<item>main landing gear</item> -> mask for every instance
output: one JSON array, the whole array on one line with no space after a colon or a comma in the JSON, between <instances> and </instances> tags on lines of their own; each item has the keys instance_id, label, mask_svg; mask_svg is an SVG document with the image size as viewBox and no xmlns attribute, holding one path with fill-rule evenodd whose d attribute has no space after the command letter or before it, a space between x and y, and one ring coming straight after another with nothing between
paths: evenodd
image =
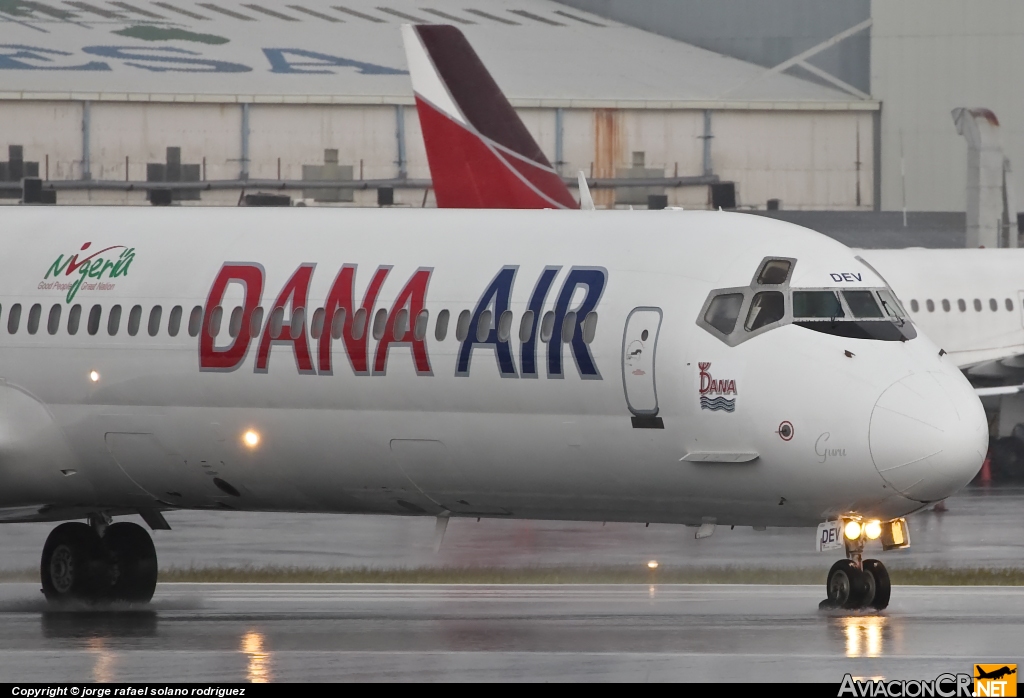
<instances>
[{"instance_id":1,"label":"main landing gear","mask_svg":"<svg viewBox=\"0 0 1024 698\"><path fill-rule=\"evenodd\" d=\"M43 548L40 570L43 593L50 602L72 601L90 603L116 602L143 603L150 601L154 593L157 580L157 557L151 536L143 527L131 522L110 523L108 517L92 516L89 524L74 522L63 523L51 532Z\"/></svg>"}]
</instances>

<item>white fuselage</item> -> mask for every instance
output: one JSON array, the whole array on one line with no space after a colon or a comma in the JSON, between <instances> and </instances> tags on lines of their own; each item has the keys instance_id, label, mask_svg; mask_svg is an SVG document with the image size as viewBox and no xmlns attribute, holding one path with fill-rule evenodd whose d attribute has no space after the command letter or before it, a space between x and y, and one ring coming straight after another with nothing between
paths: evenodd
<instances>
[{"instance_id":1,"label":"white fuselage","mask_svg":"<svg viewBox=\"0 0 1024 698\"><path fill-rule=\"evenodd\" d=\"M749 286L765 257L794 258L791 288L877 288L885 285L843 245L787 223L722 213L499 211L25 208L3 210L7 267L0 286L0 517L6 520L62 519L92 511L197 508L479 516L763 525L807 525L845 513L889 519L949 495L972 478L983 458L987 431L980 404L954 363L923 335L907 341L853 340L782 322L732 347L697 323L707 298L715 290ZM315 334L315 315L346 282L351 294L342 336L325 345L332 314ZM522 317L536 306L534 335L543 334L544 315L579 311L544 338L521 341ZM360 340L353 325L373 278L381 280ZM490 310L479 343L474 326L460 338L460 313ZM200 337L187 331L196 306L206 308ZM731 401L732 410L702 408L701 396ZM81 277L82 259L109 246L115 248L86 263L95 275ZM180 306L180 330L172 337L167 324ZM95 335L88 332L93 306L100 306ZM76 334L67 328L71 313L81 312ZM445 334L436 329L443 310L450 315ZM14 304L21 306L16 330L9 324ZM502 331L500 317L507 306L512 322ZM584 327L592 311L597 330Z\"/></svg>"},{"instance_id":2,"label":"white fuselage","mask_svg":"<svg viewBox=\"0 0 1024 698\"><path fill-rule=\"evenodd\" d=\"M913 249L856 251L886 279L901 298L914 321L962 367L1024 354L1024 279L1021 272L1024 267L1024 249Z\"/></svg>"}]
</instances>

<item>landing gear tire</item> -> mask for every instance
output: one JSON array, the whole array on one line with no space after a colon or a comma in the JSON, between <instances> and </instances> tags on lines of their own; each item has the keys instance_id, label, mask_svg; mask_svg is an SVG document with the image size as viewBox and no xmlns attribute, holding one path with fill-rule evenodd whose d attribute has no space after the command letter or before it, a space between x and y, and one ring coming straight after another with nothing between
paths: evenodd
<instances>
[{"instance_id":1,"label":"landing gear tire","mask_svg":"<svg viewBox=\"0 0 1024 698\"><path fill-rule=\"evenodd\" d=\"M101 539L91 527L83 523L69 522L60 525L50 533L44 545L41 561L41 573L42 591L49 601L94 601L99 597L107 577L107 568Z\"/></svg>"},{"instance_id":2,"label":"landing gear tire","mask_svg":"<svg viewBox=\"0 0 1024 698\"><path fill-rule=\"evenodd\" d=\"M871 599L865 601L865 606L869 606L877 610L883 610L888 606L891 594L891 583L889 575L885 567L880 561L873 559L863 560L863 573L870 578L874 591Z\"/></svg>"},{"instance_id":3,"label":"landing gear tire","mask_svg":"<svg viewBox=\"0 0 1024 698\"><path fill-rule=\"evenodd\" d=\"M106 594L111 600L135 603L146 603L152 599L156 586L158 569L156 552L151 536L143 527L131 522L120 522L109 525L102 539L112 565L112 584Z\"/></svg>"},{"instance_id":4,"label":"landing gear tire","mask_svg":"<svg viewBox=\"0 0 1024 698\"><path fill-rule=\"evenodd\" d=\"M855 609L861 607L870 592L869 582L865 573L856 567L855 563L847 558L836 562L829 571L827 582L827 604L833 608Z\"/></svg>"}]
</instances>

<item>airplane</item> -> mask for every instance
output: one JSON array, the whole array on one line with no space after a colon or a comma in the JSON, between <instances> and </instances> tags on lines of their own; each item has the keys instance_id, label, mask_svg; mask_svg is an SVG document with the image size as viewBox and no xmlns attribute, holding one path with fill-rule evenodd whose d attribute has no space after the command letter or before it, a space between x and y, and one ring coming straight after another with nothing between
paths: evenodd
<instances>
[{"instance_id":1,"label":"airplane","mask_svg":"<svg viewBox=\"0 0 1024 698\"><path fill-rule=\"evenodd\" d=\"M1009 675L1017 674L1017 670L1006 665L1001 667L990 672L985 671L976 666L977 674L974 678L981 679L1001 679Z\"/></svg>"},{"instance_id":2,"label":"airplane","mask_svg":"<svg viewBox=\"0 0 1024 698\"><path fill-rule=\"evenodd\" d=\"M460 29L446 25L402 25L402 36L439 208L579 208L561 177L532 177L520 176L519 161L505 155L504 143L514 144L517 153L529 153L536 169L557 176L538 146ZM1019 291L1019 270L1024 264L1024 249L929 250L919 249L856 250L866 262L884 276L900 298L910 299L910 315L960 367L975 375L1006 375L1024 380L1024 291ZM1008 395L1024 391L1023 385L982 388L982 396ZM585 178L579 177L582 207L593 209Z\"/></svg>"},{"instance_id":3,"label":"airplane","mask_svg":"<svg viewBox=\"0 0 1024 698\"><path fill-rule=\"evenodd\" d=\"M883 279L839 242L785 222L720 212L608 212L599 216L554 210L171 209L25 206L5 209L7 269L0 292L0 521L60 521L44 545L40 569L43 593L51 600L148 602L155 590L158 557L145 528L117 517L139 514L151 529L169 528L163 512L180 509L396 514L435 517L483 517L673 523L701 526L815 526L824 531L821 549L846 549L827 577L830 606L885 608L892 590L884 564L862 557L880 539L884 549L909 543L904 517L957 491L979 471L987 445L987 424L980 402L953 361L907 319L878 312L884 304L901 308Z\"/></svg>"}]
</instances>

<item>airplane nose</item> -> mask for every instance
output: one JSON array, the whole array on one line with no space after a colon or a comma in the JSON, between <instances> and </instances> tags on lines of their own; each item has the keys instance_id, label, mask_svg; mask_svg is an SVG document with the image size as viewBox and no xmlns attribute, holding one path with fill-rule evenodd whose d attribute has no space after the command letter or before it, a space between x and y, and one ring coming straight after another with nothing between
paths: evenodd
<instances>
[{"instance_id":1,"label":"airplane nose","mask_svg":"<svg viewBox=\"0 0 1024 698\"><path fill-rule=\"evenodd\" d=\"M936 501L951 495L969 482L979 470L987 451L988 429L986 416L979 400L963 377L930 371L912 374L894 383L881 394L872 411L869 433L869 447L875 467L886 483L908 498L923 502Z\"/></svg>"}]
</instances>

